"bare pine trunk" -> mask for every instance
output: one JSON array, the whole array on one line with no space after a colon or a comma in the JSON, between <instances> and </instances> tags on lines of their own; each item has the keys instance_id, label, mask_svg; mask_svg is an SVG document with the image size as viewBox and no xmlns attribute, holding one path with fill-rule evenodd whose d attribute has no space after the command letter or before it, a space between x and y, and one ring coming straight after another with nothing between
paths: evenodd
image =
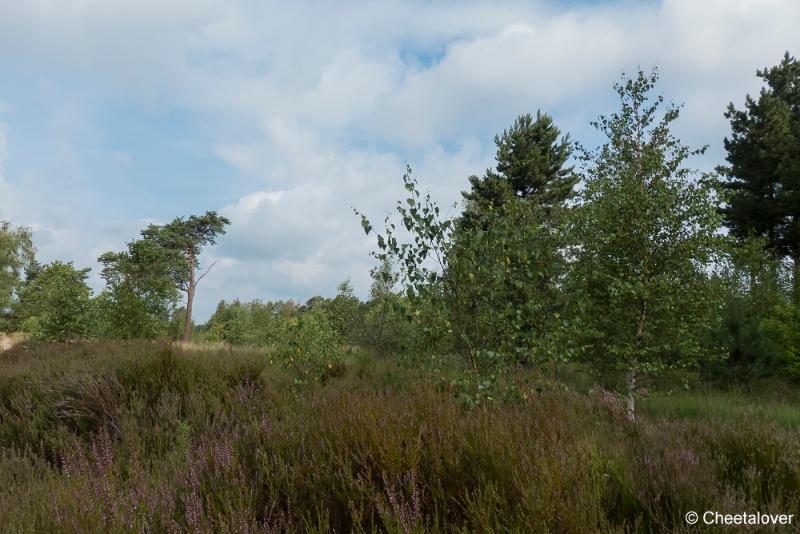
<instances>
[{"instance_id":1,"label":"bare pine trunk","mask_svg":"<svg viewBox=\"0 0 800 534\"><path fill-rule=\"evenodd\" d=\"M193 302L196 286L194 262L194 257L192 251L189 251L188 255L190 274L190 278L187 290L187 301L186 312L183 336L182 340L185 342L191 341L192 329L192 310Z\"/></svg>"}]
</instances>

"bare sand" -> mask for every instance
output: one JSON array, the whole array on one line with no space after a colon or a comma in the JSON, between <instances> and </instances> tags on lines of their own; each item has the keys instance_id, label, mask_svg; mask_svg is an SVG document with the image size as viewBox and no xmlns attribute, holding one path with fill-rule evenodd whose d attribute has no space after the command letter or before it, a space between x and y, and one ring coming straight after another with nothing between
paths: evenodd
<instances>
[{"instance_id":1,"label":"bare sand","mask_svg":"<svg viewBox=\"0 0 800 534\"><path fill-rule=\"evenodd\" d=\"M7 350L11 348L15 345L18 340L8 335L0 333L0 352Z\"/></svg>"}]
</instances>

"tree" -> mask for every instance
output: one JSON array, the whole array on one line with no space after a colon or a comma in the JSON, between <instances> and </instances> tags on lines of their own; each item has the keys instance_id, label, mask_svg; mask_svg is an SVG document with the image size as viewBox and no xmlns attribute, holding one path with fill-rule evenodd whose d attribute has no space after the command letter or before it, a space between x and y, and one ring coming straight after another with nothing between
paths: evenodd
<instances>
[{"instance_id":1,"label":"tree","mask_svg":"<svg viewBox=\"0 0 800 534\"><path fill-rule=\"evenodd\" d=\"M332 325L341 339L345 341L350 341L353 339L355 328L363 322L362 310L361 303L354 293L353 286L348 278L337 286L337 295L333 298L325 302L324 306L328 313Z\"/></svg>"},{"instance_id":2,"label":"tree","mask_svg":"<svg viewBox=\"0 0 800 534\"><path fill-rule=\"evenodd\" d=\"M525 199L546 208L561 206L573 195L573 189L579 178L567 164L572 152L572 144L568 135L560 137L561 133L549 115L537 111L535 122L530 114L520 115L510 129L495 137L497 170L487 169L483 178L470 177L471 191L462 194L467 202L467 217L473 204L479 206L488 204L496 207L508 200L509 194Z\"/></svg>"},{"instance_id":3,"label":"tree","mask_svg":"<svg viewBox=\"0 0 800 534\"><path fill-rule=\"evenodd\" d=\"M293 317L284 318L281 322L281 333L270 356L278 359L281 364L297 373L298 377L295 384L326 380L328 376L340 372L343 354L340 337L331 322L329 314L322 306L315 306Z\"/></svg>"},{"instance_id":4,"label":"tree","mask_svg":"<svg viewBox=\"0 0 800 534\"><path fill-rule=\"evenodd\" d=\"M186 309L182 341L190 341L192 330L192 310L197 284L208 274L214 263L198 276L199 258L205 246L215 244L217 236L225 233L225 228L230 222L227 218L220 216L215 212L209 211L201 216L191 216L187 219L180 217L165 225L151 225L141 232L142 240L146 242L148 250L153 253L153 260L167 270L175 285L186 294Z\"/></svg>"},{"instance_id":5,"label":"tree","mask_svg":"<svg viewBox=\"0 0 800 534\"><path fill-rule=\"evenodd\" d=\"M30 332L35 340L51 342L76 340L91 337L94 327L94 312L91 300L91 291L86 282L90 269L76 269L72 264L56 261L46 266L33 278L28 280L20 290L16 313L23 321L23 327Z\"/></svg>"},{"instance_id":6,"label":"tree","mask_svg":"<svg viewBox=\"0 0 800 534\"><path fill-rule=\"evenodd\" d=\"M474 339L468 329L463 301L458 295L462 293L464 276L447 276L450 271L449 252L453 243L454 220L441 217L438 205L432 200L429 192L423 196L412 173L411 167L407 165L403 180L408 196L403 200L398 200L395 208L405 230L411 237L406 242L402 242L395 223L387 216L385 220L385 232L377 235L378 250L371 254L380 262L398 266L398 277L406 297L416 313L425 308L430 308L443 320L447 335L454 335L459 344L458 349L466 353L471 367L477 368ZM356 210L356 214L360 216L362 227L368 236L373 230L373 226L365 215ZM427 325L423 328L427 333L431 327Z\"/></svg>"},{"instance_id":7,"label":"tree","mask_svg":"<svg viewBox=\"0 0 800 534\"><path fill-rule=\"evenodd\" d=\"M485 370L520 354L527 360L544 332L555 290L555 271L562 261L553 241L559 236L545 216L545 209L533 202L512 202L499 208L499 216L490 207L484 212L475 212L475 227L457 229L456 221L442 217L438 207L428 194L422 195L408 167L403 179L408 194L406 199L397 202L396 211L409 239L398 232L395 224L387 217L384 233L376 235L379 251L373 254L380 261L398 266L400 283L415 315L426 312L436 319L423 325L423 332L453 338L453 348L466 355L471 369ZM368 219L362 215L362 226L368 235L373 228Z\"/></svg>"},{"instance_id":8,"label":"tree","mask_svg":"<svg viewBox=\"0 0 800 534\"><path fill-rule=\"evenodd\" d=\"M22 283L21 275L26 268L34 262L34 250L30 230L23 227L13 228L9 222L0 221L0 330L4 329L16 292Z\"/></svg>"},{"instance_id":9,"label":"tree","mask_svg":"<svg viewBox=\"0 0 800 534\"><path fill-rule=\"evenodd\" d=\"M724 140L729 165L719 168L725 177L724 186L728 192L728 203L723 209L725 223L737 238L766 237L768 247L777 254L790 257L794 264L795 301L800 302L800 152L797 148L800 144L800 63L787 52L780 64L774 67L757 71L757 75L766 82L757 99L747 96L744 110L737 110L731 102L725 115L731 122L731 137Z\"/></svg>"},{"instance_id":10,"label":"tree","mask_svg":"<svg viewBox=\"0 0 800 534\"><path fill-rule=\"evenodd\" d=\"M100 274L106 282L106 288L98 298L99 317L103 336L126 339L133 338L156 338L165 333L171 315L174 310L179 294L173 279L170 264L172 257L152 241L142 240L129 242L126 252L107 252L97 259L104 266Z\"/></svg>"},{"instance_id":11,"label":"tree","mask_svg":"<svg viewBox=\"0 0 800 534\"><path fill-rule=\"evenodd\" d=\"M498 364L519 363L527 364L540 363L545 359L554 364L553 358L547 355L546 339L560 321L564 298L559 285L565 262L560 250L563 243L560 210L548 209L526 199L513 199L501 206L473 212L473 220L478 223L470 227L457 226L448 254L448 270L444 275L450 286L460 289L448 297L460 310L470 336L474 338L472 345L481 350L481 356Z\"/></svg>"},{"instance_id":12,"label":"tree","mask_svg":"<svg viewBox=\"0 0 800 534\"><path fill-rule=\"evenodd\" d=\"M538 111L535 120L529 115L520 115L510 129L495 137L497 170L488 169L483 178L470 177L471 191L462 193L466 206L455 227L449 261L453 265L466 262L472 266L462 271L474 281L460 294L471 302L468 307L474 331L481 330L482 345L487 349L509 353L530 362L535 355L537 360L547 352L545 338L554 331L563 307L563 296L558 289L559 278L563 273L563 222L568 199L574 195L573 189L579 178L572 167L567 165L573 146L568 135L563 136L548 115ZM555 365L554 353L547 359ZM452 275L461 270L451 269Z\"/></svg>"},{"instance_id":13,"label":"tree","mask_svg":"<svg viewBox=\"0 0 800 534\"><path fill-rule=\"evenodd\" d=\"M745 387L749 387L753 379L780 372L782 368L779 346L775 342L776 336L764 329L765 321L775 316L781 306L790 304L790 294L783 266L773 250L767 247L764 238L754 238L738 240L729 236L725 240L726 256L715 278L722 304L719 325L711 332L709 352L721 351L724 357L706 362L705 369L707 377L724 381L735 380Z\"/></svg>"},{"instance_id":14,"label":"tree","mask_svg":"<svg viewBox=\"0 0 800 534\"><path fill-rule=\"evenodd\" d=\"M555 373L559 352L547 348L563 319L564 298L558 284L564 271L563 244L563 223L567 210L567 202L579 177L568 163L573 145L568 135L563 136L548 115L538 111L535 119L529 115L520 115L510 129L495 137L497 170L488 169L483 178L470 177L471 191L462 193L466 207L455 226L449 260L451 265L465 264L465 269L451 269L450 276L462 273L470 278L460 293L473 331L478 333L483 349L502 353L518 362L549 361Z\"/></svg>"},{"instance_id":15,"label":"tree","mask_svg":"<svg viewBox=\"0 0 800 534\"><path fill-rule=\"evenodd\" d=\"M658 77L655 69L649 76L640 71L636 77L623 79L615 85L622 109L592 124L609 139L599 149L583 152L585 186L580 207L575 212L572 270L569 291L573 295L581 325L577 345L586 361L600 374L624 375L629 418L635 417L634 397L644 378L657 376L668 370L692 369L702 355L702 336L710 327L712 301L707 272L716 253L718 218L712 181L705 175L696 180L696 173L683 165L689 157L704 150L690 150L671 134L670 126L679 116L679 108L670 105L662 112L663 97L650 95Z\"/></svg>"},{"instance_id":16,"label":"tree","mask_svg":"<svg viewBox=\"0 0 800 534\"><path fill-rule=\"evenodd\" d=\"M371 347L383 355L403 350L411 344L413 336L412 330L413 326L408 319L403 298L394 291L399 279L398 273L394 272L391 262L387 258L370 271L372 282L370 289L370 297L365 306L359 327L359 336L362 343Z\"/></svg>"}]
</instances>

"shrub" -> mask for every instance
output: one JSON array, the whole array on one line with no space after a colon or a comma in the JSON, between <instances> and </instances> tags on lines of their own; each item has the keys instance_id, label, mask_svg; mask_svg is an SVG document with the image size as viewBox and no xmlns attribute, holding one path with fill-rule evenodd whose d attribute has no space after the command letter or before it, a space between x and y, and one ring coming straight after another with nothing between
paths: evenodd
<instances>
[{"instance_id":1,"label":"shrub","mask_svg":"<svg viewBox=\"0 0 800 534\"><path fill-rule=\"evenodd\" d=\"M297 316L283 321L284 332L277 342L272 353L273 358L286 367L295 371L300 382L318 381L338 372L342 364L342 354L341 340L326 311L321 308L313 308Z\"/></svg>"},{"instance_id":2,"label":"shrub","mask_svg":"<svg viewBox=\"0 0 800 534\"><path fill-rule=\"evenodd\" d=\"M269 365L264 351L237 349L188 350L150 341L18 347L0 355L0 530L7 532L475 532L684 532L687 509L752 510L783 513L800 502L800 467L795 458L798 433L755 421L655 420L642 416L635 425L624 419L624 402L609 392L586 396L563 390L538 390L521 375L514 384L519 394L499 402L482 402L469 410L454 393L419 370L397 366L389 360L359 361L353 372L299 389L292 386L296 376ZM296 325L296 341L324 326L321 316L316 324Z\"/></svg>"}]
</instances>

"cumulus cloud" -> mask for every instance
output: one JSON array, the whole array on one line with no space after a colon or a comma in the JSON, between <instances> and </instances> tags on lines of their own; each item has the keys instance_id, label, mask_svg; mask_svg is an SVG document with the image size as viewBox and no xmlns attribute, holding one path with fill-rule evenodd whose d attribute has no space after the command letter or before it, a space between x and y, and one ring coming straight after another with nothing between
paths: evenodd
<instances>
[{"instance_id":1,"label":"cumulus cloud","mask_svg":"<svg viewBox=\"0 0 800 534\"><path fill-rule=\"evenodd\" d=\"M351 210L354 205L380 221L403 192L399 180L406 162L411 162L422 182L445 207L457 200L469 174L479 174L493 162L493 134L508 126L517 114L542 108L577 139L590 143L596 139L587 122L614 108L611 85L622 72L658 65L662 74L662 90L669 99L687 104L677 133L694 145L711 144L711 151L702 164L710 167L722 160L721 142L728 130L722 112L729 101L739 102L759 89L755 69L776 63L786 49L800 54L799 3L793 0L666 0L643 3L623 1L560 4L556 2L412 1L312 3L226 2L219 0L117 2L110 5L78 1L22 3L7 7L0 21L0 59L58 83L63 73L91 82L92 94L78 98L78 109L124 100L147 110L153 106L186 111L209 132L211 154L225 164L241 189L233 199L201 198L196 210L217 209L233 220L229 231L207 260L220 259L198 297L201 316L211 311L217 298L300 298L333 292L337 282L351 276L361 293L367 289L370 245ZM81 226L69 218L76 205L59 206L52 196L44 195L41 206L26 214L0 199L0 210L41 225L40 248L50 255L68 248L87 258L101 246L120 249L142 221L113 219L114 199L95 199L113 206L103 219L111 222L100 238L88 230L94 207L87 203ZM41 188L52 186L54 179L41 169L25 169L19 175L7 176L6 199L32 192L31 179ZM61 159L79 184L85 169L69 158L71 143L64 143ZM91 115L83 131L113 130L113 118ZM142 157L123 147L107 157L131 167ZM83 145L103 137L98 133L81 137ZM163 221L181 213L151 214ZM61 109L76 108L65 99Z\"/></svg>"}]
</instances>

